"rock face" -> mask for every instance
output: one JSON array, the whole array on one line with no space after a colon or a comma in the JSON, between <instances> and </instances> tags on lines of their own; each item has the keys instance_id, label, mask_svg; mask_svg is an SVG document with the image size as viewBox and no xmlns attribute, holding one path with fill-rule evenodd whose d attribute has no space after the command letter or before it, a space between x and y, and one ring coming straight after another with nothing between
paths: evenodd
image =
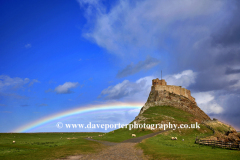
<instances>
[{"instance_id":1,"label":"rock face","mask_svg":"<svg viewBox=\"0 0 240 160\"><path fill-rule=\"evenodd\" d=\"M138 116L135 119L136 122L140 122L140 121L144 120L144 116L143 118L142 113L150 107L157 106L161 107L162 106L169 106L177 108L187 112L195 116L200 122L208 120L211 120L210 117L197 106L196 102L191 99L190 99L185 96L176 94L173 91L172 93L168 91L164 90L157 90L152 88L147 101L143 107L142 107L140 112Z\"/></svg>"}]
</instances>

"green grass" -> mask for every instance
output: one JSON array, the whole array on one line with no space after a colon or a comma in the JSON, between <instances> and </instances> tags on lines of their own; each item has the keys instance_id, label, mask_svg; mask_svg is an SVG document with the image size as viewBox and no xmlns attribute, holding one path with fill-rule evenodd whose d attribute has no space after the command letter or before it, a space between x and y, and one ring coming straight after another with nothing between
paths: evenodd
<instances>
[{"instance_id":1,"label":"green grass","mask_svg":"<svg viewBox=\"0 0 240 160\"><path fill-rule=\"evenodd\" d=\"M96 152L103 147L103 145L93 141L89 141L85 139L88 136L96 136L100 133L11 133L0 133L0 159L13 159L22 160L20 159L29 160L35 160L63 158L70 155L83 154ZM73 137L77 139L66 139L69 138L73 138ZM11 143L16 140L15 144Z\"/></svg>"},{"instance_id":2,"label":"green grass","mask_svg":"<svg viewBox=\"0 0 240 160\"><path fill-rule=\"evenodd\" d=\"M194 116L191 114L184 111L180 109L175 108L170 106L155 106L147 109L143 114L144 117L149 118L144 122L150 124L154 123L158 123L162 121L176 122L182 123L189 122L194 120Z\"/></svg>"},{"instance_id":3,"label":"green grass","mask_svg":"<svg viewBox=\"0 0 240 160\"><path fill-rule=\"evenodd\" d=\"M140 137L154 132L150 130L135 129L129 130L129 128L121 128L116 130L113 132L115 133L111 132L104 134L100 134L104 136L100 137L94 137L93 139L106 141L115 142L121 142L125 140L133 138L132 135L132 134L136 134L136 137Z\"/></svg>"},{"instance_id":4,"label":"green grass","mask_svg":"<svg viewBox=\"0 0 240 160\"><path fill-rule=\"evenodd\" d=\"M194 143L196 136L200 136L208 134L212 132L204 126L199 126L202 128L200 129L184 129L172 131L169 131L150 138L145 140L137 145L142 149L143 149L145 155L146 155L152 159L179 159L186 160L195 159L199 160L206 159L230 159L235 160L240 159L240 151L223 149L219 148L212 149L212 147L210 146L205 146L199 145ZM176 137L179 139L177 140L171 140L171 137ZM181 140L184 139L184 141Z\"/></svg>"}]
</instances>

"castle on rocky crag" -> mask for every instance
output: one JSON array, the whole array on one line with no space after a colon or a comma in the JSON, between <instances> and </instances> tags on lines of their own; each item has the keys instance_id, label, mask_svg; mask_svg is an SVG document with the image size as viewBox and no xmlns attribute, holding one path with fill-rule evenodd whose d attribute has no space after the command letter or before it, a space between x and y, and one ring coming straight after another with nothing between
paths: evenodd
<instances>
[{"instance_id":1,"label":"castle on rocky crag","mask_svg":"<svg viewBox=\"0 0 240 160\"><path fill-rule=\"evenodd\" d=\"M167 83L164 79L160 80L157 78L158 79L153 79L152 81L152 85L151 90L154 91L167 91L171 93L174 93L178 95L183 96L187 98L193 102L195 103L195 98L191 96L191 94L190 90L188 90L184 88L180 87L182 86L167 85Z\"/></svg>"},{"instance_id":2,"label":"castle on rocky crag","mask_svg":"<svg viewBox=\"0 0 240 160\"><path fill-rule=\"evenodd\" d=\"M135 119L135 123L139 123L146 120L147 118L143 116L143 114L148 108L156 106L162 107L160 106L168 106L180 109L193 115L194 115L195 121L200 122L207 120L211 120L209 116L198 107L194 97L191 96L191 94L190 90L180 87L182 86L167 85L167 82L163 79L159 80L158 78L152 80L152 84L150 93L146 103L145 104L141 109L139 114Z\"/></svg>"}]
</instances>

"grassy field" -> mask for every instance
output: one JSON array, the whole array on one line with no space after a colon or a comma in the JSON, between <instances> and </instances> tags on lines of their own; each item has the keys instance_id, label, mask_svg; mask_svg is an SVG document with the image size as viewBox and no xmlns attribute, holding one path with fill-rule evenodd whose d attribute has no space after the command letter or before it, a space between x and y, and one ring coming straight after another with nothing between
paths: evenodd
<instances>
[{"instance_id":1,"label":"grassy field","mask_svg":"<svg viewBox=\"0 0 240 160\"><path fill-rule=\"evenodd\" d=\"M184 129L166 132L150 138L143 141L143 142L138 144L138 148L139 146L143 150L145 155L146 155L152 159L175 159L190 160L195 159L199 160L206 159L227 159L236 160L240 159L240 151L234 150L230 150L218 148L212 149L212 147L210 146L205 146L199 145L194 143L195 137L198 135L204 135L208 134L207 128L201 127L201 129L200 130L194 129ZM171 137L176 137L179 139L177 140L171 140ZM184 139L184 141L181 140Z\"/></svg>"},{"instance_id":2,"label":"grassy field","mask_svg":"<svg viewBox=\"0 0 240 160\"><path fill-rule=\"evenodd\" d=\"M0 133L0 159L13 159L22 160L20 159L29 160L37 160L63 158L67 156L72 155L91 153L98 151L105 146L96 142L90 141L83 139L89 136L96 136L100 133L11 133ZM15 144L11 143L16 140Z\"/></svg>"}]
</instances>

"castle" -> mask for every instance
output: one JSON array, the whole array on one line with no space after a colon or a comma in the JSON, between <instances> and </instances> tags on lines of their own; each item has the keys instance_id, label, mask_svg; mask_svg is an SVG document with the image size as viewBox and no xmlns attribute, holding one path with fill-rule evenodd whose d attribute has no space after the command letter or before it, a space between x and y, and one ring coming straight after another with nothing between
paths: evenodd
<instances>
[{"instance_id":1,"label":"castle","mask_svg":"<svg viewBox=\"0 0 240 160\"><path fill-rule=\"evenodd\" d=\"M178 95L183 96L187 98L193 102L196 103L195 100L195 98L191 96L191 94L190 90L188 90L184 88L180 87L182 86L167 85L167 83L164 79L160 80L157 78L152 80L152 84L151 91L167 91L171 93L174 93Z\"/></svg>"},{"instance_id":2,"label":"castle","mask_svg":"<svg viewBox=\"0 0 240 160\"><path fill-rule=\"evenodd\" d=\"M181 87L182 86L167 85L166 81L163 79L159 80L158 78L152 80L152 84L150 93L146 103L144 105L141 109L139 115L133 120L137 123L141 123L149 118L145 117L143 113L148 109L148 108L157 106L159 107L163 106L167 106L179 109L194 115L194 120L198 122L202 122L206 120L211 120L209 116L197 106L197 104L195 100L196 99L191 96L191 91ZM169 119L167 120L171 120L173 119ZM169 116L165 117L166 118Z\"/></svg>"}]
</instances>

